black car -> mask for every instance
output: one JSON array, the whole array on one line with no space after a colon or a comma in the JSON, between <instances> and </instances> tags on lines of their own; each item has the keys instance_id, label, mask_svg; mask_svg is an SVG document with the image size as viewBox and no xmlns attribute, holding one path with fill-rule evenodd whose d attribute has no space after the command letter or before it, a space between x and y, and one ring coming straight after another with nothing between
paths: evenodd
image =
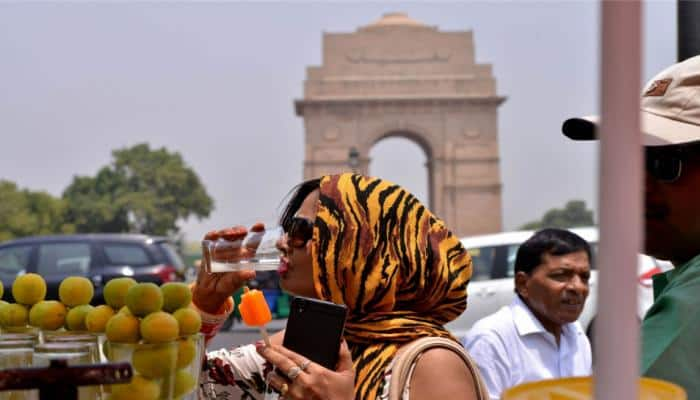
<instances>
[{"instance_id":1,"label":"black car","mask_svg":"<svg viewBox=\"0 0 700 400\"><path fill-rule=\"evenodd\" d=\"M41 275L47 282L47 299L58 300L58 286L63 279L69 276L84 276L91 280L95 288L94 304L104 304L102 291L104 286L110 279L128 276L139 282L152 282L159 285L166 282L182 281L185 265L175 247L167 238L137 234L79 234L73 235L35 236L0 243L0 278L5 288L3 300L13 301L10 288L15 278L20 274L32 272Z\"/></svg>"}]
</instances>

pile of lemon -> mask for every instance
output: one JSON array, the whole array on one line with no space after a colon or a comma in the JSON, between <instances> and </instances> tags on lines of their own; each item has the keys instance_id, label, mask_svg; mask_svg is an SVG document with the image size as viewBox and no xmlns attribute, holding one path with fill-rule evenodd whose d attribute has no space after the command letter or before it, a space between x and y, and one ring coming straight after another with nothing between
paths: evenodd
<instances>
[{"instance_id":1,"label":"pile of lemon","mask_svg":"<svg viewBox=\"0 0 700 400\"><path fill-rule=\"evenodd\" d=\"M98 307L108 307L113 313L107 317L91 323L86 316L86 326L88 330L103 329L107 337L106 354L108 359L120 359L118 344L132 343L131 363L137 375L129 384L112 386L112 399L156 399L167 391L172 391L172 398L179 398L195 389L196 378L190 374L188 367L194 362L197 351L196 341L192 335L199 332L201 325L201 318L198 312L189 306L191 302L191 292L188 286L182 283L167 283L159 287L152 283L137 283L130 278L118 278L109 281L104 289L104 295L107 305Z\"/></svg>"},{"instance_id":2,"label":"pile of lemon","mask_svg":"<svg viewBox=\"0 0 700 400\"><path fill-rule=\"evenodd\" d=\"M39 274L29 273L17 277L13 283L11 290L16 303L8 303L0 300L0 326L6 330L18 330L29 325L45 330L56 330L62 328L69 321L76 321L76 316L83 315L91 300L93 296L94 290L91 282L85 278L79 277L66 278L62 283L59 290L62 301L50 300L45 300L47 288L44 280ZM5 292L0 282L0 297ZM67 324L66 329L71 329Z\"/></svg>"},{"instance_id":3,"label":"pile of lemon","mask_svg":"<svg viewBox=\"0 0 700 400\"><path fill-rule=\"evenodd\" d=\"M112 279L105 285L103 294L106 304L95 306L89 305L95 293L92 282L84 277L69 277L63 280L59 287L59 301L46 299L46 283L40 275L29 273L17 277L12 285L12 294L16 303L0 302L0 326L7 331L17 330L29 325L44 330L86 331L105 334L107 341L104 348L105 356L112 361L125 361L116 349L126 346L130 348L129 357L135 372L134 377L130 383L121 385L112 385L110 399L156 399L164 395L163 388L168 386L173 398L178 398L194 390L197 379L188 372L197 352L196 336L201 326L201 318L198 312L190 307L191 291L185 283L171 282L158 286L152 283L139 283L128 277ZM4 292L0 281L0 298Z\"/></svg>"}]
</instances>

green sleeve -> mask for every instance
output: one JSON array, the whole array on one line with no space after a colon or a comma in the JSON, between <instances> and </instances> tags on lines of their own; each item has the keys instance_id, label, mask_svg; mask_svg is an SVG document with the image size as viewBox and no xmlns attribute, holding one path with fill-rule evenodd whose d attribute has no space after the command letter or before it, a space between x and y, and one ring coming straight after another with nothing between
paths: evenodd
<instances>
[{"instance_id":1,"label":"green sleeve","mask_svg":"<svg viewBox=\"0 0 700 400\"><path fill-rule=\"evenodd\" d=\"M665 291L661 295L649 310L642 325L642 342L641 375L670 381L682 386L688 391L689 399L697 399L700 394L700 349L700 318L698 312L700 308L700 276L689 279L678 285Z\"/></svg>"}]
</instances>

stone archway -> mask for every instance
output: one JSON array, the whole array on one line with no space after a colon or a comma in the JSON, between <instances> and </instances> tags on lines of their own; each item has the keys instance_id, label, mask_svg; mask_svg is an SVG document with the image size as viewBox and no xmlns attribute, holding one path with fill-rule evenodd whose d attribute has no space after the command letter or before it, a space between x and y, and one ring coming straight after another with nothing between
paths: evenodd
<instances>
[{"instance_id":1,"label":"stone archway","mask_svg":"<svg viewBox=\"0 0 700 400\"><path fill-rule=\"evenodd\" d=\"M497 129L497 108L506 99L497 95L490 65L476 64L474 58L474 46L471 32L442 32L411 19L404 14L392 13L354 33L324 33L323 38L323 66L309 67L304 87L304 98L295 102L296 113L305 120L305 148L304 179L350 170L349 157L351 149L357 149L359 164L354 168L361 173L368 174L370 148L381 139L393 135L404 136L417 143L425 150L428 162L429 207L460 236L501 231L501 191Z\"/></svg>"},{"instance_id":2,"label":"stone archway","mask_svg":"<svg viewBox=\"0 0 700 400\"><path fill-rule=\"evenodd\" d=\"M432 210L434 209L434 191L432 179L433 174L432 170L433 146L429 139L430 138L421 127L415 126L405 126L401 127L390 124L375 132L367 136L367 145L363 144L360 153L367 156L362 158L359 171L365 174L370 173L369 168L372 160L369 156L371 150L380 142L385 139L392 138L400 138L408 140L418 146L426 158L427 180L427 199L422 199L428 207ZM406 160L407 163L414 160Z\"/></svg>"}]
</instances>

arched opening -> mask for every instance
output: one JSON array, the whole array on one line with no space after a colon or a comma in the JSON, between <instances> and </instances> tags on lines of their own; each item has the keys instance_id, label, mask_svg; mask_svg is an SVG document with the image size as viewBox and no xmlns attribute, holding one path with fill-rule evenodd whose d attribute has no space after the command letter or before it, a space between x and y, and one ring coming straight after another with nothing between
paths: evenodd
<instances>
[{"instance_id":1,"label":"arched opening","mask_svg":"<svg viewBox=\"0 0 700 400\"><path fill-rule=\"evenodd\" d=\"M395 182L408 190L424 204L432 209L432 190L431 186L430 153L428 148L406 134L389 134L378 140L371 148L369 154L369 176L377 176Z\"/></svg>"}]
</instances>

